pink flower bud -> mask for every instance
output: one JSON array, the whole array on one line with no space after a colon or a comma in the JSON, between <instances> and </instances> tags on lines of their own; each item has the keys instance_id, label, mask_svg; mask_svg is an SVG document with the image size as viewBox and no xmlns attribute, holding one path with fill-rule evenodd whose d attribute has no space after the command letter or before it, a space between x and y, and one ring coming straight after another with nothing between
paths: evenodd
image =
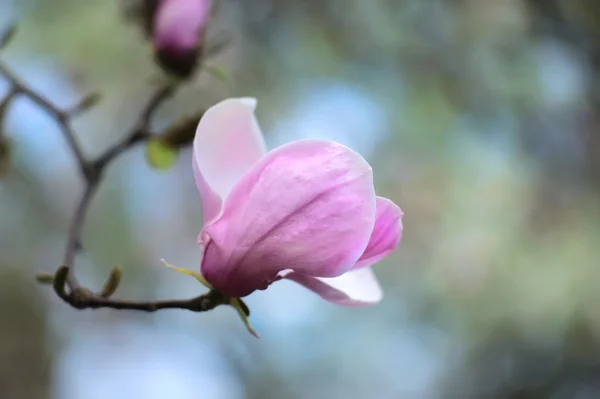
<instances>
[{"instance_id":1,"label":"pink flower bud","mask_svg":"<svg viewBox=\"0 0 600 399\"><path fill-rule=\"evenodd\" d=\"M156 58L161 67L167 71L182 77L187 77L194 71L203 46L205 30L210 16L212 0L160 0L154 17L152 39Z\"/></svg>"}]
</instances>

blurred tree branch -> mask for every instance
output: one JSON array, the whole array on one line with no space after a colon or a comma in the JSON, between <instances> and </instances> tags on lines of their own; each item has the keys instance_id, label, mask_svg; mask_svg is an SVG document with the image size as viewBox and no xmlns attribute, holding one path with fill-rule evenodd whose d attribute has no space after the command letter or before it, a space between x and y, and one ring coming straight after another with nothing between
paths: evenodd
<instances>
[{"instance_id":1,"label":"blurred tree branch","mask_svg":"<svg viewBox=\"0 0 600 399\"><path fill-rule=\"evenodd\" d=\"M96 104L99 98L98 94L94 93L86 97L76 105L66 110L62 110L21 80L0 59L0 73L8 82L10 86L9 93L3 102L3 110L0 116L0 123L4 120L5 110L13 100L20 95L29 99L53 118L60 127L67 143L74 156L85 183L85 189L79 201L68 231L68 239L63 259L63 265L53 274L38 274L37 278L39 282L52 284L57 295L68 304L77 309L94 309L101 308L124 309L152 312L163 309L185 309L196 312L211 310L220 305L229 303L229 298L214 290L195 298L180 300L150 301L133 301L110 298L119 285L121 274L119 268L114 268L102 291L97 293L81 285L76 277L74 265L77 253L81 248L81 236L88 209L102 181L105 170L115 158L127 151L137 144L155 137L150 132L151 120L157 109L175 93L177 83L169 83L157 89L142 110L138 119L134 126L123 134L122 139L103 152L95 159L88 159L83 152L72 127L72 119ZM189 129L190 120L185 120L183 126L188 128L183 130L185 134L184 138L179 137L179 145L190 143L195 129ZM0 49L9 43L15 32L14 25L3 32L0 36ZM168 139L176 133L181 137L182 123L166 130L163 136ZM191 121L196 125L200 116L195 115ZM247 307L242 303L245 314L249 314Z\"/></svg>"}]
</instances>

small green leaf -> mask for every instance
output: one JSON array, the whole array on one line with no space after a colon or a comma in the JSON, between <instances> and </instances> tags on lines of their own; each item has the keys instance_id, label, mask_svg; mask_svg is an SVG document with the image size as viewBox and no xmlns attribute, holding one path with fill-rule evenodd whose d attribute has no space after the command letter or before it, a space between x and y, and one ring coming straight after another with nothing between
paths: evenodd
<instances>
[{"instance_id":1,"label":"small green leaf","mask_svg":"<svg viewBox=\"0 0 600 399\"><path fill-rule=\"evenodd\" d=\"M212 285L199 273L183 268L178 267L173 265L169 263L165 260L161 259L162 264L166 267L171 269L177 272L191 276L198 280L204 286L209 289L213 289ZM249 315L249 310L248 313Z\"/></svg>"},{"instance_id":2,"label":"small green leaf","mask_svg":"<svg viewBox=\"0 0 600 399\"><path fill-rule=\"evenodd\" d=\"M230 298L230 305L234 307L238 313L242 321L250 334L257 338L261 338L258 334L251 326L248 319L249 311L245 304L242 306L240 298Z\"/></svg>"},{"instance_id":3,"label":"small green leaf","mask_svg":"<svg viewBox=\"0 0 600 399\"><path fill-rule=\"evenodd\" d=\"M35 275L37 281L42 284L53 284L54 282L54 274L48 273L37 273L36 276Z\"/></svg>"},{"instance_id":4,"label":"small green leaf","mask_svg":"<svg viewBox=\"0 0 600 399\"><path fill-rule=\"evenodd\" d=\"M214 65L205 65L204 70L210 74L210 75L218 80L224 84L230 92L233 92L233 82L230 76L225 69Z\"/></svg>"},{"instance_id":5,"label":"small green leaf","mask_svg":"<svg viewBox=\"0 0 600 399\"><path fill-rule=\"evenodd\" d=\"M167 170L171 168L175 163L177 159L178 155L178 150L174 148L170 147L159 140L153 139L148 142L146 149L146 157L150 165L154 168L158 170Z\"/></svg>"},{"instance_id":6,"label":"small green leaf","mask_svg":"<svg viewBox=\"0 0 600 399\"><path fill-rule=\"evenodd\" d=\"M120 283L122 274L120 268L116 265L112 270L110 275L103 287L99 295L104 298L108 298L113 295L116 291Z\"/></svg>"}]
</instances>

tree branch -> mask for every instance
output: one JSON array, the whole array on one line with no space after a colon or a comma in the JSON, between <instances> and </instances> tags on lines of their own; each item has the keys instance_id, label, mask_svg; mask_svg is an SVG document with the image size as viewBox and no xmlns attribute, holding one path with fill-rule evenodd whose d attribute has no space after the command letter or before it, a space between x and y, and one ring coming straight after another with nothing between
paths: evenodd
<instances>
[{"instance_id":1,"label":"tree branch","mask_svg":"<svg viewBox=\"0 0 600 399\"><path fill-rule=\"evenodd\" d=\"M79 144L72 129L70 120L69 113L61 110L40 94L30 88L12 73L12 71L4 64L0 62L0 72L11 85L11 89L18 95L19 94L31 100L36 104L55 120L62 130L64 136L74 156L82 174L86 177L86 168L87 164Z\"/></svg>"},{"instance_id":2,"label":"tree branch","mask_svg":"<svg viewBox=\"0 0 600 399\"><path fill-rule=\"evenodd\" d=\"M101 294L96 294L84 288L80 288L67 293L65 287L69 274L69 267L63 264L54 275L52 281L55 291L59 297L76 309L88 309L109 308L119 310L133 310L149 312L153 312L165 309L185 309L194 312L202 312L211 310L220 305L229 304L229 299L218 291L212 290L205 294L194 298L178 300L148 301L133 301L107 298ZM246 306L245 311L247 315L250 314Z\"/></svg>"},{"instance_id":3,"label":"tree branch","mask_svg":"<svg viewBox=\"0 0 600 399\"><path fill-rule=\"evenodd\" d=\"M151 138L150 127L152 117L158 108L175 93L175 84L168 84L157 89L142 110L138 119L134 126L123 134L122 139L110 147L95 159L89 160L85 157L71 125L71 119L90 107L99 99L97 95L90 95L69 110L62 110L21 80L0 60L0 73L10 84L9 96L4 100L10 102L19 94L32 101L54 119L59 126L85 180L85 187L74 214L68 232L68 238L62 265L54 274L37 274L38 282L52 284L57 295L64 301L76 309L91 309L106 308L152 312L164 309L184 309L196 312L208 311L222 304L230 304L230 299L215 290L194 298L178 300L150 301L131 301L110 298L120 282L120 271L115 268L101 292L96 293L80 284L75 275L75 264L76 256L81 247L80 242L89 207L101 183L105 170L113 160L136 145ZM0 35L0 48L7 44L14 31L13 26ZM244 313L249 316L249 311L246 305L240 301ZM5 115L0 115L2 121Z\"/></svg>"},{"instance_id":4,"label":"tree branch","mask_svg":"<svg viewBox=\"0 0 600 399\"><path fill-rule=\"evenodd\" d=\"M116 157L136 144L142 141L148 140L150 136L149 130L152 117L154 113L163 102L170 98L174 94L176 87L172 84L166 84L158 89L149 100L146 106L142 111L140 116L136 124L129 133L124 135L124 139L108 149L94 162L95 169L102 169Z\"/></svg>"},{"instance_id":5,"label":"tree branch","mask_svg":"<svg viewBox=\"0 0 600 399\"><path fill-rule=\"evenodd\" d=\"M78 204L69 229L68 238L63 261L64 265L72 265L67 276L67 284L72 291L81 288L74 273L75 258L78 251L81 247L80 240L87 213L88 208L92 200L99 183L99 179L95 181L87 183L83 194Z\"/></svg>"},{"instance_id":6,"label":"tree branch","mask_svg":"<svg viewBox=\"0 0 600 399\"><path fill-rule=\"evenodd\" d=\"M108 166L116 157L125 152L136 144L148 140L151 136L149 129L152 116L161 104L174 94L174 87L171 85L165 85L157 90L150 99L133 128L128 132L124 134L123 139L110 147L95 160L88 165L88 173L86 176L86 186L73 217L69 231L68 240L63 263L70 266L67 282L68 286L72 291L80 288L74 273L74 263L77 251L80 247L80 242L88 208L101 181L104 171Z\"/></svg>"}]
</instances>

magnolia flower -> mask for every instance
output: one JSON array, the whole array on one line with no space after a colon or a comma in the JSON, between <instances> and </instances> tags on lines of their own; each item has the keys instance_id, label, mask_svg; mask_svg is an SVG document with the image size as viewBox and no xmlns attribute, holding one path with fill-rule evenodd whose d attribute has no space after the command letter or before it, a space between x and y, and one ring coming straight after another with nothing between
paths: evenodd
<instances>
[{"instance_id":1,"label":"magnolia flower","mask_svg":"<svg viewBox=\"0 0 600 399\"><path fill-rule=\"evenodd\" d=\"M278 280L287 279L300 284L328 301L345 306L364 306L381 301L382 291L370 267L398 247L402 232L402 210L390 200L375 195L371 167L358 153L336 142L317 139L298 140L267 152L261 131L254 115L257 100L248 98L226 99L210 108L201 119L197 128L193 148L193 171L201 200L204 222L197 240L204 250L199 273L185 272L193 275L209 288L217 290L229 298L245 320L238 298L244 297L257 290L263 290Z\"/></svg>"},{"instance_id":2,"label":"magnolia flower","mask_svg":"<svg viewBox=\"0 0 600 399\"><path fill-rule=\"evenodd\" d=\"M191 74L197 65L197 59L203 45L205 32L210 15L212 0L158 0L158 4L154 15L152 31L152 39L156 57L161 66L167 70L181 77L185 77Z\"/></svg>"}]
</instances>

